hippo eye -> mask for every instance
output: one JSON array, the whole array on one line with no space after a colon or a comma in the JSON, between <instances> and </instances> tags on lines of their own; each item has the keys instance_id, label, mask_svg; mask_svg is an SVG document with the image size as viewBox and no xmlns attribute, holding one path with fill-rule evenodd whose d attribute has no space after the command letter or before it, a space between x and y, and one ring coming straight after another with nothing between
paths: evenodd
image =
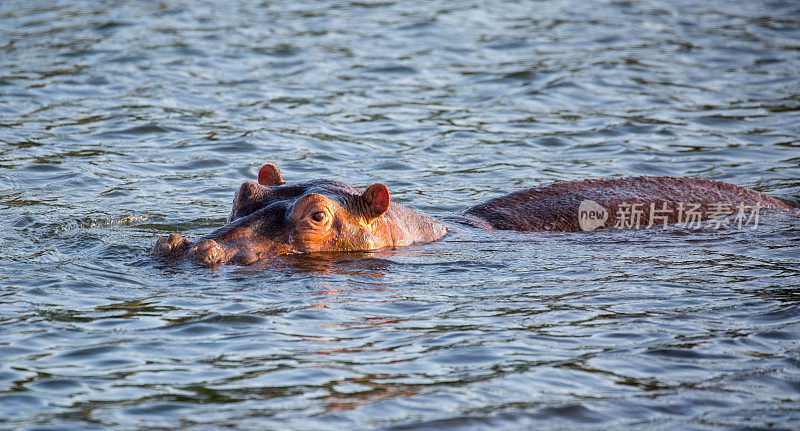
<instances>
[{"instance_id":1,"label":"hippo eye","mask_svg":"<svg viewBox=\"0 0 800 431\"><path fill-rule=\"evenodd\" d=\"M325 218L325 214L323 211L319 211L312 214L312 219L317 222L322 222Z\"/></svg>"}]
</instances>

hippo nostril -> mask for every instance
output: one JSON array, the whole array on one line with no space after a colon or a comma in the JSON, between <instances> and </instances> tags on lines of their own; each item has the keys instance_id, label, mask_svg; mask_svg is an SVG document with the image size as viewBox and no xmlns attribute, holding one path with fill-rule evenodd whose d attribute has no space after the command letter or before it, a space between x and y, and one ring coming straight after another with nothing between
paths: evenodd
<instances>
[{"instance_id":1,"label":"hippo nostril","mask_svg":"<svg viewBox=\"0 0 800 431\"><path fill-rule=\"evenodd\" d=\"M155 256L165 258L175 258L181 256L189 247L189 241L177 234L173 233L166 237L162 237L158 239L152 250L152 254Z\"/></svg>"},{"instance_id":2,"label":"hippo nostril","mask_svg":"<svg viewBox=\"0 0 800 431\"><path fill-rule=\"evenodd\" d=\"M206 265L213 265L222 263L223 257L223 249L215 240L203 240L193 247L191 251L194 258L196 260L200 263Z\"/></svg>"}]
</instances>

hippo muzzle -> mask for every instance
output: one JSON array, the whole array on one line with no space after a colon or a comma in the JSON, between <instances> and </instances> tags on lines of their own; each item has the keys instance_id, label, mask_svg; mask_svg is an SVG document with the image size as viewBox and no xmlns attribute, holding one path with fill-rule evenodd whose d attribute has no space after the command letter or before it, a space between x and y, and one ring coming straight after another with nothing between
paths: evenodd
<instances>
[{"instance_id":1,"label":"hippo muzzle","mask_svg":"<svg viewBox=\"0 0 800 431\"><path fill-rule=\"evenodd\" d=\"M153 247L152 254L159 257L169 259L178 259L186 257L204 266L213 266L227 264L247 265L260 260L265 260L278 255L293 253L293 248L289 243L291 236L285 218L286 210L284 205L275 204L234 220L230 223L202 238L194 245L176 233L159 239Z\"/></svg>"}]
</instances>

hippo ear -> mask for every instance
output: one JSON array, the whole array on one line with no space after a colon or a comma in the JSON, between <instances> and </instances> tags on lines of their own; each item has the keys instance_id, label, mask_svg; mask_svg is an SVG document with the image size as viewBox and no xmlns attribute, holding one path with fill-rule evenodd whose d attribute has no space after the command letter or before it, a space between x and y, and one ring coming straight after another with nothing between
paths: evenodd
<instances>
[{"instance_id":1,"label":"hippo ear","mask_svg":"<svg viewBox=\"0 0 800 431\"><path fill-rule=\"evenodd\" d=\"M367 204L367 214L365 214L365 219L369 222L385 213L388 209L390 204L390 198L388 188L384 185L380 183L375 183L368 187L366 191L362 195Z\"/></svg>"},{"instance_id":2,"label":"hippo ear","mask_svg":"<svg viewBox=\"0 0 800 431\"><path fill-rule=\"evenodd\" d=\"M285 183L278 169L274 164L270 163L265 163L260 169L258 175L258 183L262 185L269 186L277 186L281 185Z\"/></svg>"}]
</instances>

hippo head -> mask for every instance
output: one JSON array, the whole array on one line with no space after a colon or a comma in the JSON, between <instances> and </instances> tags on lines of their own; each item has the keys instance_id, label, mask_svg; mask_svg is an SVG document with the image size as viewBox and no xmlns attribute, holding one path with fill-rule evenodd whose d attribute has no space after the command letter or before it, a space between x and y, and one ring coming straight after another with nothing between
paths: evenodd
<instances>
[{"instance_id":1,"label":"hippo head","mask_svg":"<svg viewBox=\"0 0 800 431\"><path fill-rule=\"evenodd\" d=\"M154 256L165 258L189 257L206 266L230 263L247 264L279 255L333 251L365 251L436 240L446 233L442 226L425 216L396 204L390 203L389 191L385 185L377 183L370 186L363 193L339 181L319 180L289 184L285 182L274 164L264 164L259 172L258 183L246 182L241 185L235 196L227 225L202 238L194 245L180 235L174 234L159 239L151 251Z\"/></svg>"}]
</instances>

